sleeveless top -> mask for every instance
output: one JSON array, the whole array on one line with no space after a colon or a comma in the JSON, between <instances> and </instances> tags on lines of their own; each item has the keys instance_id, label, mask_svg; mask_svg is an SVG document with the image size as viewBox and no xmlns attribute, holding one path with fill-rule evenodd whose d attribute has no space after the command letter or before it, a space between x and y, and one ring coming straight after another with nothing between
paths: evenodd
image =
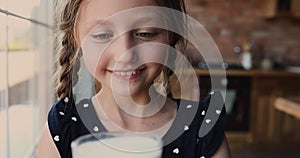
<instances>
[{"instance_id":1,"label":"sleeveless top","mask_svg":"<svg viewBox=\"0 0 300 158\"><path fill-rule=\"evenodd\" d=\"M197 102L182 100L176 100L178 107L177 113L171 126L162 139L164 143L162 158L209 158L217 151L223 139L226 120L226 113L223 99L220 92L215 92L206 97L203 101ZM54 104L50 110L48 116L48 124L51 136L62 158L72 158L71 147L71 142L79 137L87 134L107 131L101 122L98 118L92 103L90 99L84 99L75 105L71 98L65 97Z\"/></svg>"}]
</instances>

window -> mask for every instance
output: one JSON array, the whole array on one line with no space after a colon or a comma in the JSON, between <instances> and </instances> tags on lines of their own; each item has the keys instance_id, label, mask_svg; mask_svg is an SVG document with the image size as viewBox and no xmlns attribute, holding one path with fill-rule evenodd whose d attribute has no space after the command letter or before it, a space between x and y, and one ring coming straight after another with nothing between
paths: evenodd
<instances>
[{"instance_id":1,"label":"window","mask_svg":"<svg viewBox=\"0 0 300 158\"><path fill-rule=\"evenodd\" d=\"M0 157L20 158L23 157L32 157L42 128L45 123L48 110L51 105L53 96L51 95L49 78L51 79L52 73L51 68L53 64L52 28L50 19L52 12L52 1L44 0L32 0L28 1L8 0L0 0L0 90Z\"/></svg>"}]
</instances>

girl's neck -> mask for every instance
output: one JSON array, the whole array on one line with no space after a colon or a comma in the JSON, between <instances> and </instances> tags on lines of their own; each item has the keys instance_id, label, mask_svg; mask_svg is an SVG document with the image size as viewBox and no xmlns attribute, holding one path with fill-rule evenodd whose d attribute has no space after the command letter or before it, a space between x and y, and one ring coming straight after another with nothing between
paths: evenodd
<instances>
[{"instance_id":1,"label":"girl's neck","mask_svg":"<svg viewBox=\"0 0 300 158\"><path fill-rule=\"evenodd\" d=\"M118 111L122 111L130 115L137 117L148 117L152 116L157 113L162 109L166 102L166 97L157 92L154 87L152 87L148 90L142 91L141 93L129 96L124 96L114 93L109 89L104 88L96 95L96 97L99 103L103 106L108 106L110 110L111 109L114 109Z\"/></svg>"},{"instance_id":2,"label":"girl's neck","mask_svg":"<svg viewBox=\"0 0 300 158\"><path fill-rule=\"evenodd\" d=\"M119 101L116 101L112 95L108 95L105 91L100 91L96 96L92 98L93 103L97 114L100 120L107 129L109 131L117 131L123 129L128 131L139 132L153 131L157 130L162 133L168 129L175 116L177 107L175 103L167 99L163 96L157 93L156 98L152 98L153 101L145 105L132 104L128 105L119 105ZM128 100L121 98L120 102L122 103L123 101L128 103ZM159 129L165 129L160 131Z\"/></svg>"}]
</instances>

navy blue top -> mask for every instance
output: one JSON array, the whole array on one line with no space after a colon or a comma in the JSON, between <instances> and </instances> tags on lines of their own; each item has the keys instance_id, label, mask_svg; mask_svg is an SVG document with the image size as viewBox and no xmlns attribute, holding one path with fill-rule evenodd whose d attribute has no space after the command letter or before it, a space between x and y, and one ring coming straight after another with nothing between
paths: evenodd
<instances>
[{"instance_id":1,"label":"navy blue top","mask_svg":"<svg viewBox=\"0 0 300 158\"><path fill-rule=\"evenodd\" d=\"M200 102L199 103L185 100L175 100L178 106L178 110L174 121L169 129L162 139L165 144L163 148L163 154L162 158L209 158L217 151L223 139L226 119L225 121L226 114L223 99L219 92L210 95ZM72 99L65 97L54 104L50 111L48 117L48 123L51 135L62 158L72 158L71 149L71 142L80 136L91 133L104 132L106 129L98 118L90 99L81 100L75 107Z\"/></svg>"}]
</instances>

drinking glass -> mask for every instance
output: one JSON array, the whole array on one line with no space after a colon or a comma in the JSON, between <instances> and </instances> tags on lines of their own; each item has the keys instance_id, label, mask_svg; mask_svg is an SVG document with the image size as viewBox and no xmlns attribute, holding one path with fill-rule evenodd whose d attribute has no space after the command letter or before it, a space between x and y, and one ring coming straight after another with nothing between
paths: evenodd
<instances>
[{"instance_id":1,"label":"drinking glass","mask_svg":"<svg viewBox=\"0 0 300 158\"><path fill-rule=\"evenodd\" d=\"M161 158L163 144L160 138L154 135L146 134L136 134L120 132L100 132L102 133L84 135L74 140L71 144L73 158L104 158L102 157L111 158Z\"/></svg>"}]
</instances>

